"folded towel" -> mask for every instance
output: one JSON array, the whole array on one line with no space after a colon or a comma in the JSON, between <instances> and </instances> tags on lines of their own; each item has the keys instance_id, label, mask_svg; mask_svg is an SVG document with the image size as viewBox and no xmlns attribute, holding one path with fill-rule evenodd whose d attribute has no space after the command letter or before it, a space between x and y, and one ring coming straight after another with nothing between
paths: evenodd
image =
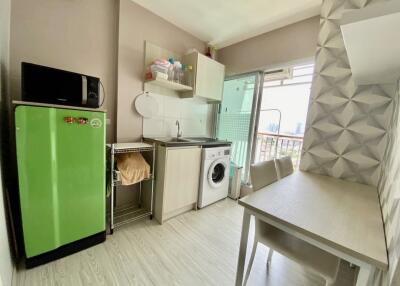
<instances>
[{"instance_id":1,"label":"folded towel","mask_svg":"<svg viewBox=\"0 0 400 286\"><path fill-rule=\"evenodd\" d=\"M150 178L150 165L148 164L140 153L125 153L117 155L117 167L121 174L121 181L122 185L129 185L134 184L146 179Z\"/></svg>"}]
</instances>

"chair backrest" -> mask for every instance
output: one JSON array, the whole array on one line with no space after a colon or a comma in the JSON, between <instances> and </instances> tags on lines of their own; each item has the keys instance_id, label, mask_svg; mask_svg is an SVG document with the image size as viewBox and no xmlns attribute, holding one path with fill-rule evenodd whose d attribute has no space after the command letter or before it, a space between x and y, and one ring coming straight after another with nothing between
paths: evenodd
<instances>
[{"instance_id":1,"label":"chair backrest","mask_svg":"<svg viewBox=\"0 0 400 286\"><path fill-rule=\"evenodd\" d=\"M276 166L277 171L279 179L283 178L293 173L294 169L292 161L292 159L290 156L286 156L275 160Z\"/></svg>"},{"instance_id":2,"label":"chair backrest","mask_svg":"<svg viewBox=\"0 0 400 286\"><path fill-rule=\"evenodd\" d=\"M254 164L251 165L250 170L251 181L253 186L253 191L256 191L278 180L278 177L275 165L274 160L269 160L271 161L266 161Z\"/></svg>"}]
</instances>

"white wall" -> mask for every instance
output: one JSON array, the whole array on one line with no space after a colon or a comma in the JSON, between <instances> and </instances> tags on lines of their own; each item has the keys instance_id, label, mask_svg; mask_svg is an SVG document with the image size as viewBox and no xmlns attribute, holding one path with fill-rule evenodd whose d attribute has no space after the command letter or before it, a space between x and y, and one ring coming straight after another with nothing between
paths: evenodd
<instances>
[{"instance_id":1,"label":"white wall","mask_svg":"<svg viewBox=\"0 0 400 286\"><path fill-rule=\"evenodd\" d=\"M1 66L0 71L0 106L3 106L3 102L8 85L4 81L7 77L9 62L9 52L10 18L10 0L0 0L0 62ZM5 207L4 209L5 204L3 194L3 181L1 175L1 164L0 166L0 285L2 284L5 286L11 285L13 267L11 258L9 240L8 241ZM2 130L4 123L0 116L0 125ZM0 142L2 142L1 137Z\"/></svg>"}]
</instances>

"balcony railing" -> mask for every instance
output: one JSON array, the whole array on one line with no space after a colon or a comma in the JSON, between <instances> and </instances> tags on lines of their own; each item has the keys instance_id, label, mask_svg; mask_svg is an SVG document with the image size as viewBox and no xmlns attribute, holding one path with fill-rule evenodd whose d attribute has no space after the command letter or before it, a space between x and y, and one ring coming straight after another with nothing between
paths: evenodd
<instances>
[{"instance_id":1,"label":"balcony railing","mask_svg":"<svg viewBox=\"0 0 400 286\"><path fill-rule=\"evenodd\" d=\"M269 160L275 158L280 158L286 156L291 156L293 163L295 169L298 169L299 165L303 141L303 136L280 135L269 133L259 132L257 135L257 141L255 157L255 161L258 162Z\"/></svg>"}]
</instances>

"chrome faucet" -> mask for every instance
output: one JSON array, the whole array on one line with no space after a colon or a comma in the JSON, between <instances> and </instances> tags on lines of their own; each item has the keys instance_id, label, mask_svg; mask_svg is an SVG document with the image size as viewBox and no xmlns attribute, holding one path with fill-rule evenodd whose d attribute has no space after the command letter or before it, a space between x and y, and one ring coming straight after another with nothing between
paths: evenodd
<instances>
[{"instance_id":1,"label":"chrome faucet","mask_svg":"<svg viewBox=\"0 0 400 286\"><path fill-rule=\"evenodd\" d=\"M176 120L176 124L178 128L177 133L177 138L183 137L182 136L182 131L180 129L180 124L179 120Z\"/></svg>"}]
</instances>

